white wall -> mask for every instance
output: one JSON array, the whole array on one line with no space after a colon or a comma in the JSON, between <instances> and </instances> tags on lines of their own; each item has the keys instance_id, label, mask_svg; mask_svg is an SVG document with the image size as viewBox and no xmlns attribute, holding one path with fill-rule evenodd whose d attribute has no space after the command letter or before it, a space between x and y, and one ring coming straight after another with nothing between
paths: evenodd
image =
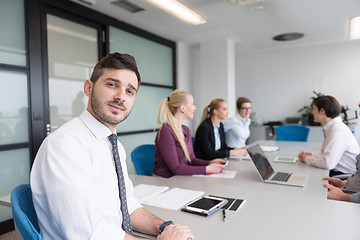
<instances>
[{"instance_id":1,"label":"white wall","mask_svg":"<svg viewBox=\"0 0 360 240\"><path fill-rule=\"evenodd\" d=\"M237 56L236 61L237 68L236 73L236 95L249 97L253 102L253 111L262 116L264 121L274 121L278 120L283 121L286 117L299 116L298 110L305 105L311 103L312 90L319 91L327 95L332 95L337 98L341 105L347 105L350 109L347 116L354 117L354 110L359 110L360 96L360 41L350 41L346 43L332 44L292 49L248 55Z\"/></svg>"},{"instance_id":2,"label":"white wall","mask_svg":"<svg viewBox=\"0 0 360 240\"><path fill-rule=\"evenodd\" d=\"M176 88L178 89L187 90L191 92L193 96L194 95L193 90L193 82L192 69L193 63L192 65L193 60L192 53L192 48L185 44L181 42L177 42L176 48L177 50L177 60L176 58L177 64L177 84ZM186 121L184 124L188 126L193 134L194 122L192 121Z\"/></svg>"}]
</instances>

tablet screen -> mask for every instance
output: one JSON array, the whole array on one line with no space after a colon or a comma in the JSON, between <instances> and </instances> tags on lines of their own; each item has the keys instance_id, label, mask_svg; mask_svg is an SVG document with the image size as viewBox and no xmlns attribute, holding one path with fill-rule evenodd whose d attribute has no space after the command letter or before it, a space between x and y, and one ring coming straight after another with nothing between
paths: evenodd
<instances>
[{"instance_id":1,"label":"tablet screen","mask_svg":"<svg viewBox=\"0 0 360 240\"><path fill-rule=\"evenodd\" d=\"M198 208L201 209L208 210L215 206L216 205L222 202L221 200L212 199L206 198L202 198L188 205L190 207Z\"/></svg>"}]
</instances>

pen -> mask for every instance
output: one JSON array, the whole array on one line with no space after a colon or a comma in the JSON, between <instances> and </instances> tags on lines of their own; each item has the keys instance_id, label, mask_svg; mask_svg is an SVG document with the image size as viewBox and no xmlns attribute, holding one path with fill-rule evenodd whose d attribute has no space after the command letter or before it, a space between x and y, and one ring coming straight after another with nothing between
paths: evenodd
<instances>
[{"instance_id":1,"label":"pen","mask_svg":"<svg viewBox=\"0 0 360 240\"><path fill-rule=\"evenodd\" d=\"M222 208L223 218L224 223L226 220L226 212L225 207L223 210Z\"/></svg>"}]
</instances>

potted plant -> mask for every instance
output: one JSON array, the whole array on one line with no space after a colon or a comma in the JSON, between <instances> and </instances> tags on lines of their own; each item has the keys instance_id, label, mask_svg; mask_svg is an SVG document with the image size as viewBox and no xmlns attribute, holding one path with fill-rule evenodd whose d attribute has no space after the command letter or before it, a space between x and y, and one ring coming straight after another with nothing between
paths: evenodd
<instances>
[{"instance_id":1,"label":"potted plant","mask_svg":"<svg viewBox=\"0 0 360 240\"><path fill-rule=\"evenodd\" d=\"M300 119L302 125L318 126L321 124L319 123L314 122L314 118L311 112L312 112L313 109L312 104L311 104L314 99L320 96L321 96L325 95L319 92L311 91L316 95L311 97L311 101L310 105L306 105L302 108L298 110L298 112L302 112L301 119L301 121Z\"/></svg>"}]
</instances>

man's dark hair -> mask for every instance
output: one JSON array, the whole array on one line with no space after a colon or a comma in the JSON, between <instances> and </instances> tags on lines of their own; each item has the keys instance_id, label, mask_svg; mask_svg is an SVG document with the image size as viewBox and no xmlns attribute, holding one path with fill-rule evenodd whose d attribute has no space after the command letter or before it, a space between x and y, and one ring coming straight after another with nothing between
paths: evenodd
<instances>
[{"instance_id":1,"label":"man's dark hair","mask_svg":"<svg viewBox=\"0 0 360 240\"><path fill-rule=\"evenodd\" d=\"M334 97L330 96L320 96L313 100L312 104L316 106L320 112L321 108L324 109L326 116L330 118L334 118L340 115L341 111L341 107L339 103Z\"/></svg>"},{"instance_id":2,"label":"man's dark hair","mask_svg":"<svg viewBox=\"0 0 360 240\"><path fill-rule=\"evenodd\" d=\"M245 97L240 97L237 99L236 106L239 111L242 107L242 104L245 103L251 103L251 100Z\"/></svg>"},{"instance_id":3,"label":"man's dark hair","mask_svg":"<svg viewBox=\"0 0 360 240\"><path fill-rule=\"evenodd\" d=\"M139 87L140 86L141 80L140 74L138 71L137 65L135 60L134 57L128 54L123 54L116 52L109 54L100 60L95 66L92 74L90 80L95 84L96 82L103 73L103 69L107 68L110 69L127 69L132 71L136 74L138 82Z\"/></svg>"}]
</instances>

